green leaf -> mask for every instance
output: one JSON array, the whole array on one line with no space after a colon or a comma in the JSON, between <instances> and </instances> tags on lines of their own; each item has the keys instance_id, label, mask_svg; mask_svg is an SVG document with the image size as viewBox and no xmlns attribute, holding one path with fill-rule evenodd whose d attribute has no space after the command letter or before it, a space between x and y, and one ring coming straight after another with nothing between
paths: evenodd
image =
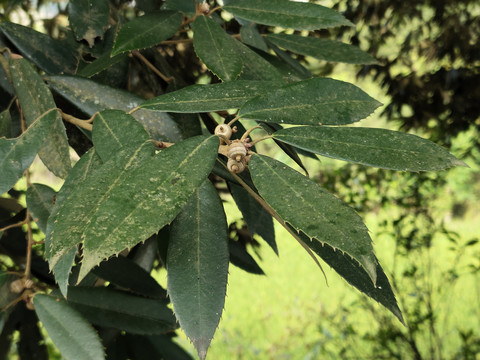
<instances>
[{"instance_id":1,"label":"green leaf","mask_svg":"<svg viewBox=\"0 0 480 360\"><path fill-rule=\"evenodd\" d=\"M305 80L274 90L267 94L261 95L247 102L239 111L239 115L245 118L277 123L284 123L302 125L341 125L353 123L366 117L382 104L380 103L352 84L327 78L314 78Z\"/></svg>"},{"instance_id":2,"label":"green leaf","mask_svg":"<svg viewBox=\"0 0 480 360\"><path fill-rule=\"evenodd\" d=\"M238 41L237 42L238 52L237 56L241 57L243 61L243 68L242 72L237 80L261 80L268 81L285 82L282 74L272 64L247 46Z\"/></svg>"},{"instance_id":3,"label":"green leaf","mask_svg":"<svg viewBox=\"0 0 480 360\"><path fill-rule=\"evenodd\" d=\"M92 326L75 311L62 300L47 295L37 294L33 300L36 312L39 318L53 342L57 347L64 358L68 360L104 360L104 356L103 347L98 336Z\"/></svg>"},{"instance_id":4,"label":"green leaf","mask_svg":"<svg viewBox=\"0 0 480 360\"><path fill-rule=\"evenodd\" d=\"M229 244L230 262L234 265L247 272L254 274L261 275L265 275L264 271L260 267L255 260L247 251L246 246L236 241L229 239Z\"/></svg>"},{"instance_id":5,"label":"green leaf","mask_svg":"<svg viewBox=\"0 0 480 360\"><path fill-rule=\"evenodd\" d=\"M164 10L176 10L181 12L185 15L189 17L190 17L196 13L195 5L195 1L193 0L166 0L163 5L162 8Z\"/></svg>"},{"instance_id":6,"label":"green leaf","mask_svg":"<svg viewBox=\"0 0 480 360\"><path fill-rule=\"evenodd\" d=\"M351 285L378 302L384 306L389 310L404 324L404 320L387 277L378 261L376 269L377 277L376 285L372 284L369 274L356 261L327 245L316 241L312 241L302 233L298 234L305 244L306 244L330 266Z\"/></svg>"},{"instance_id":7,"label":"green leaf","mask_svg":"<svg viewBox=\"0 0 480 360\"><path fill-rule=\"evenodd\" d=\"M240 30L240 35L243 42L245 44L253 47L268 53L269 49L264 39L260 34L257 29L255 24L252 23L247 25L242 26Z\"/></svg>"},{"instance_id":8,"label":"green leaf","mask_svg":"<svg viewBox=\"0 0 480 360\"><path fill-rule=\"evenodd\" d=\"M150 137L141 124L133 117L120 110L105 110L98 113L94 119L92 133L92 140L98 154L104 162L112 158L114 154L123 148L137 148Z\"/></svg>"},{"instance_id":9,"label":"green leaf","mask_svg":"<svg viewBox=\"0 0 480 360\"><path fill-rule=\"evenodd\" d=\"M338 26L353 26L353 24L337 12L331 9L316 4L283 0L237 0L228 2L224 7L225 10L239 17L256 23L295 29L298 30L312 30L328 28Z\"/></svg>"},{"instance_id":10,"label":"green leaf","mask_svg":"<svg viewBox=\"0 0 480 360\"><path fill-rule=\"evenodd\" d=\"M16 94L17 94L27 125L29 126L39 117L47 111L56 107L52 94L41 78L26 59L19 59L10 61L10 71ZM64 124L59 113L56 113L55 119L45 140L43 145L39 151L39 155L42 161L47 167L51 171L57 176L62 178L66 177L71 168L68 141Z\"/></svg>"},{"instance_id":11,"label":"green leaf","mask_svg":"<svg viewBox=\"0 0 480 360\"><path fill-rule=\"evenodd\" d=\"M26 193L26 197L27 207L29 211L33 216L40 230L45 234L47 226L47 222L53 208L53 206L56 196L57 192L48 186L41 184L32 184L28 188Z\"/></svg>"},{"instance_id":12,"label":"green leaf","mask_svg":"<svg viewBox=\"0 0 480 360\"><path fill-rule=\"evenodd\" d=\"M319 185L282 163L262 155L253 155L249 163L253 181L259 193L267 203L286 223L291 225L297 231L302 231L309 237L311 242L316 241L330 245L335 249L345 253L360 263L369 275L374 284L376 280L376 260L368 231L362 220L353 209L334 196L322 189Z\"/></svg>"},{"instance_id":13,"label":"green leaf","mask_svg":"<svg viewBox=\"0 0 480 360\"><path fill-rule=\"evenodd\" d=\"M107 109L119 109L128 112L146 100L128 92L97 83L91 80L79 77L67 76L53 76L46 78L51 87L62 96L79 108L82 111L91 116L97 112ZM144 127L154 140L174 142L181 140L181 133L176 124L167 113L156 113L141 109L132 114Z\"/></svg>"},{"instance_id":14,"label":"green leaf","mask_svg":"<svg viewBox=\"0 0 480 360\"><path fill-rule=\"evenodd\" d=\"M200 16L193 22L194 36L194 46L196 54L209 70L222 80L225 81L235 80L242 70L243 62L238 52L237 41L229 35L217 24L212 20L206 16Z\"/></svg>"},{"instance_id":15,"label":"green leaf","mask_svg":"<svg viewBox=\"0 0 480 360\"><path fill-rule=\"evenodd\" d=\"M0 137L10 138L12 135L12 123L10 113L8 109L3 111L0 114Z\"/></svg>"},{"instance_id":16,"label":"green leaf","mask_svg":"<svg viewBox=\"0 0 480 360\"><path fill-rule=\"evenodd\" d=\"M110 56L110 53L105 53L98 58L94 61L82 68L77 74L78 75L84 77L91 77L97 74L126 59L127 59L128 55L124 54L120 54L113 57Z\"/></svg>"},{"instance_id":17,"label":"green leaf","mask_svg":"<svg viewBox=\"0 0 480 360\"><path fill-rule=\"evenodd\" d=\"M123 256L111 257L108 261L103 262L97 267L93 271L97 276L113 284L137 294L162 300L166 300L167 293L148 272L131 260Z\"/></svg>"},{"instance_id":18,"label":"green leaf","mask_svg":"<svg viewBox=\"0 0 480 360\"><path fill-rule=\"evenodd\" d=\"M271 34L266 36L267 39L276 45L298 54L304 55L331 62L338 62L356 64L377 64L377 61L373 57L359 49L358 47L332 40L312 37L307 37L299 35L275 34Z\"/></svg>"},{"instance_id":19,"label":"green leaf","mask_svg":"<svg viewBox=\"0 0 480 360\"><path fill-rule=\"evenodd\" d=\"M219 145L218 136L201 136L186 140L160 152L154 156L154 146L149 140L133 152L131 148L120 151L93 174L89 181L77 186L66 200L53 221L54 227L51 233L49 258L51 268L73 247L83 241L83 260L79 278L79 282L94 267L107 258L144 240L172 221L196 189L211 171Z\"/></svg>"},{"instance_id":20,"label":"green leaf","mask_svg":"<svg viewBox=\"0 0 480 360\"><path fill-rule=\"evenodd\" d=\"M137 49L142 49L154 46L171 37L178 31L182 23L182 15L177 11L161 11L145 15L134 19L125 24L120 30L115 40L111 56Z\"/></svg>"},{"instance_id":21,"label":"green leaf","mask_svg":"<svg viewBox=\"0 0 480 360\"><path fill-rule=\"evenodd\" d=\"M68 303L83 315L87 320L96 325L119 329L129 333L142 334L162 334L177 328L175 317L170 309L162 301L140 297L123 292L104 287L70 287L68 290Z\"/></svg>"},{"instance_id":22,"label":"green leaf","mask_svg":"<svg viewBox=\"0 0 480 360\"><path fill-rule=\"evenodd\" d=\"M388 169L407 171L430 171L439 170L454 166L467 166L442 147L432 142L414 135L385 129L350 127L317 127L304 126L280 130L273 135L275 139L324 156L356 163Z\"/></svg>"},{"instance_id":23,"label":"green leaf","mask_svg":"<svg viewBox=\"0 0 480 360\"><path fill-rule=\"evenodd\" d=\"M253 238L254 234L257 234L262 237L278 256L278 250L275 238L275 234L273 220L270 214L252 197L248 193L244 188L233 183L229 183L228 185L233 198L238 207L241 212L246 223L251 237Z\"/></svg>"},{"instance_id":24,"label":"green leaf","mask_svg":"<svg viewBox=\"0 0 480 360\"><path fill-rule=\"evenodd\" d=\"M91 149L85 154L84 154L71 170L61 189L57 195L56 200L47 224L45 243L46 256L49 261L52 250L51 237L54 224L60 210L62 210L71 193L79 186L84 183L88 182L91 177L93 177L93 173L98 170L102 162L95 149ZM54 266L49 265L55 275L56 280L62 293L66 296L70 271L75 257L77 248L76 244L72 244L70 248L66 249L61 258Z\"/></svg>"},{"instance_id":25,"label":"green leaf","mask_svg":"<svg viewBox=\"0 0 480 360\"><path fill-rule=\"evenodd\" d=\"M36 31L31 28L5 21L0 24L0 28L8 39L17 47L20 52L42 70L49 74L74 73L77 66L77 61L68 47L65 47L61 42L46 35Z\"/></svg>"},{"instance_id":26,"label":"green leaf","mask_svg":"<svg viewBox=\"0 0 480 360\"><path fill-rule=\"evenodd\" d=\"M90 48L94 45L96 36L102 38L104 33L108 26L110 9L108 0L70 0L68 9L69 17L69 22L77 40L86 40Z\"/></svg>"},{"instance_id":27,"label":"green leaf","mask_svg":"<svg viewBox=\"0 0 480 360\"><path fill-rule=\"evenodd\" d=\"M51 109L40 116L19 138L10 139L0 138L0 170L2 175L0 178L0 194L4 193L14 186L17 181L23 174L26 169L30 166L48 134L52 125L56 118L56 109Z\"/></svg>"},{"instance_id":28,"label":"green leaf","mask_svg":"<svg viewBox=\"0 0 480 360\"><path fill-rule=\"evenodd\" d=\"M175 313L181 327L193 343L201 359L205 359L207 351L219 322L223 310L225 299L229 264L227 224L223 206L214 186L207 180L193 195L172 224L166 262L167 272L167 289L173 305Z\"/></svg>"},{"instance_id":29,"label":"green leaf","mask_svg":"<svg viewBox=\"0 0 480 360\"><path fill-rule=\"evenodd\" d=\"M301 64L300 61L294 58L289 54L278 47L273 43L267 39L266 42L268 45L275 53L278 57L289 69L293 70L299 79L300 80L307 79L313 77L312 73Z\"/></svg>"},{"instance_id":30,"label":"green leaf","mask_svg":"<svg viewBox=\"0 0 480 360\"><path fill-rule=\"evenodd\" d=\"M199 85L192 85L179 90L162 95L141 104L140 108L159 111L177 112L186 113L209 112L239 108L250 99L262 94L267 93L276 87L280 87L283 83L271 81L232 81L217 84Z\"/></svg>"}]
</instances>

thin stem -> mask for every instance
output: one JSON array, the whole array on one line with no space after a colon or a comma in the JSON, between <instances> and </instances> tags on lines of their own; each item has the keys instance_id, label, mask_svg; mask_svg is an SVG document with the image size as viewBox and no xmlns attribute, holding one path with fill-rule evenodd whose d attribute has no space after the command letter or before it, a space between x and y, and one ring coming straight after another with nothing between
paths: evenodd
<instances>
[{"instance_id":1,"label":"thin stem","mask_svg":"<svg viewBox=\"0 0 480 360\"><path fill-rule=\"evenodd\" d=\"M214 8L208 12L207 16L210 16L215 12L223 8L220 6L218 6Z\"/></svg>"},{"instance_id":2,"label":"thin stem","mask_svg":"<svg viewBox=\"0 0 480 360\"><path fill-rule=\"evenodd\" d=\"M258 143L265 140L274 138L270 135L268 135L254 140L250 143L253 146Z\"/></svg>"},{"instance_id":3,"label":"thin stem","mask_svg":"<svg viewBox=\"0 0 480 360\"><path fill-rule=\"evenodd\" d=\"M27 225L27 248L26 259L25 274L25 278L30 278L31 274L32 249L32 246L34 242L31 224L31 219L29 211L27 209L27 220L28 218Z\"/></svg>"},{"instance_id":4,"label":"thin stem","mask_svg":"<svg viewBox=\"0 0 480 360\"><path fill-rule=\"evenodd\" d=\"M168 77L166 76L162 73L147 59L137 50L134 50L132 53L138 58L157 75L163 80L168 83L172 80L173 80L173 77Z\"/></svg>"},{"instance_id":5,"label":"thin stem","mask_svg":"<svg viewBox=\"0 0 480 360\"><path fill-rule=\"evenodd\" d=\"M237 116L234 117L227 125L231 127L239 118L238 114Z\"/></svg>"},{"instance_id":6,"label":"thin stem","mask_svg":"<svg viewBox=\"0 0 480 360\"><path fill-rule=\"evenodd\" d=\"M89 122L93 121L93 117L89 119L85 120L79 119L71 115L64 113L61 109L57 109L57 110L61 115L64 120L88 131L92 131L93 127L91 123Z\"/></svg>"},{"instance_id":7,"label":"thin stem","mask_svg":"<svg viewBox=\"0 0 480 360\"><path fill-rule=\"evenodd\" d=\"M140 106L137 106L135 107L127 113L130 114L130 115L134 113L136 111L140 109Z\"/></svg>"},{"instance_id":8,"label":"thin stem","mask_svg":"<svg viewBox=\"0 0 480 360\"><path fill-rule=\"evenodd\" d=\"M326 282L328 287L328 281L325 273L321 265L316 257L311 250L298 236L283 220L264 200L237 175L230 172L230 173L235 179L255 200L274 218L293 236L306 251L314 261L320 269L324 276ZM220 163L226 168L225 164L221 161Z\"/></svg>"},{"instance_id":9,"label":"thin stem","mask_svg":"<svg viewBox=\"0 0 480 360\"><path fill-rule=\"evenodd\" d=\"M26 219L14 224L12 224L0 229L0 232L3 232L8 230L12 228L20 227L26 224L28 220L27 217Z\"/></svg>"},{"instance_id":10,"label":"thin stem","mask_svg":"<svg viewBox=\"0 0 480 360\"><path fill-rule=\"evenodd\" d=\"M188 43L193 42L193 38L187 38L189 39L184 39L170 40L166 40L161 42L160 45L169 45L183 43Z\"/></svg>"},{"instance_id":11,"label":"thin stem","mask_svg":"<svg viewBox=\"0 0 480 360\"><path fill-rule=\"evenodd\" d=\"M251 132L257 129L261 129L262 127L260 125L256 125L258 126L255 126L247 130L246 131L242 136L240 140L243 141L249 136Z\"/></svg>"}]
</instances>

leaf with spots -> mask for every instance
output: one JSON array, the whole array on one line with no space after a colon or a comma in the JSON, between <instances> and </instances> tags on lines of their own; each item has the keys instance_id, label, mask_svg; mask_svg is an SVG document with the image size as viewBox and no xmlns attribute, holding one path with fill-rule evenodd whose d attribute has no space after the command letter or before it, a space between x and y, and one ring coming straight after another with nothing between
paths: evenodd
<instances>
[{"instance_id":1,"label":"leaf with spots","mask_svg":"<svg viewBox=\"0 0 480 360\"><path fill-rule=\"evenodd\" d=\"M52 76L46 78L51 88L77 107L89 116L93 116L97 112L107 109L118 109L127 112L144 102L145 100L138 96L123 90L107 86L86 78L70 76ZM160 112L154 112L141 109L133 113L133 117L141 123L153 139L160 141L176 142L182 139L180 131L176 123L168 114Z\"/></svg>"},{"instance_id":2,"label":"leaf with spots","mask_svg":"<svg viewBox=\"0 0 480 360\"><path fill-rule=\"evenodd\" d=\"M361 265L368 274L373 284L376 280L376 268L377 264L368 230L361 219L353 209L339 199L322 189L319 185L282 163L271 158L261 155L253 155L250 161L249 166L254 184L259 193L269 206L282 218L284 222L291 225L296 231L305 233L312 242L326 243L333 248L351 257Z\"/></svg>"},{"instance_id":3,"label":"leaf with spots","mask_svg":"<svg viewBox=\"0 0 480 360\"><path fill-rule=\"evenodd\" d=\"M92 326L75 310L68 305L64 300L58 299L52 296L43 294L36 294L33 299L36 314L50 337L62 355L67 360L101 360L105 359L103 347L97 334Z\"/></svg>"},{"instance_id":4,"label":"leaf with spots","mask_svg":"<svg viewBox=\"0 0 480 360\"><path fill-rule=\"evenodd\" d=\"M86 40L90 48L94 46L95 38L99 37L101 38L108 27L109 15L110 9L108 0L71 0L68 7L69 19L70 24L77 40Z\"/></svg>"},{"instance_id":5,"label":"leaf with spots","mask_svg":"<svg viewBox=\"0 0 480 360\"><path fill-rule=\"evenodd\" d=\"M201 359L205 359L207 351L219 322L223 310L227 283L229 259L227 225L222 203L214 186L207 180L193 195L172 224L166 262L167 272L167 289L172 302L176 316L182 328L193 343Z\"/></svg>"},{"instance_id":6,"label":"leaf with spots","mask_svg":"<svg viewBox=\"0 0 480 360\"><path fill-rule=\"evenodd\" d=\"M368 116L381 105L380 103L352 84L327 78L314 78L305 80L273 90L267 94L261 95L247 102L239 111L240 117L269 122L302 125L343 125L356 122Z\"/></svg>"},{"instance_id":7,"label":"leaf with spots","mask_svg":"<svg viewBox=\"0 0 480 360\"><path fill-rule=\"evenodd\" d=\"M46 233L47 222L53 208L56 197L57 192L50 187L42 184L32 184L28 188L26 193L26 197L27 207L29 211L33 216L40 230L44 233Z\"/></svg>"},{"instance_id":8,"label":"leaf with spots","mask_svg":"<svg viewBox=\"0 0 480 360\"><path fill-rule=\"evenodd\" d=\"M336 159L387 169L407 171L430 171L439 170L454 166L467 166L442 147L432 142L414 135L385 129L353 127L302 126L288 129L284 129L274 133L273 138L305 150Z\"/></svg>"},{"instance_id":9,"label":"leaf with spots","mask_svg":"<svg viewBox=\"0 0 480 360\"><path fill-rule=\"evenodd\" d=\"M105 162L115 155L115 153L124 148L128 147L135 148L139 146L149 139L149 135L140 123L130 115L120 110L105 110L98 113L94 119L92 133L92 140L96 150L101 159Z\"/></svg>"},{"instance_id":10,"label":"leaf with spots","mask_svg":"<svg viewBox=\"0 0 480 360\"><path fill-rule=\"evenodd\" d=\"M334 27L337 26L352 26L352 23L346 19L339 13L329 8L317 4L300 2L285 0L233 0L228 2L224 7L225 10L242 19L248 20L256 23L300 30L314 30Z\"/></svg>"},{"instance_id":11,"label":"leaf with spots","mask_svg":"<svg viewBox=\"0 0 480 360\"><path fill-rule=\"evenodd\" d=\"M111 55L112 57L121 53L137 49L142 49L151 47L158 44L163 41L168 39L176 33L182 24L182 17L181 12L165 10L159 12L155 12L135 18L122 26L116 37Z\"/></svg>"},{"instance_id":12,"label":"leaf with spots","mask_svg":"<svg viewBox=\"0 0 480 360\"><path fill-rule=\"evenodd\" d=\"M52 94L41 78L26 59L10 60L10 71L15 91L20 103L27 126L30 126L36 119L47 111L56 107ZM57 176L61 178L66 177L71 168L68 141L64 124L59 113L55 113L55 119L45 140L39 152L39 156L42 161L47 167L51 171Z\"/></svg>"},{"instance_id":13,"label":"leaf with spots","mask_svg":"<svg viewBox=\"0 0 480 360\"><path fill-rule=\"evenodd\" d=\"M235 80L239 75L242 70L243 62L238 50L237 41L229 35L217 24L213 20L206 16L198 16L193 25L194 33L194 44L195 52L208 69L222 80L227 81Z\"/></svg>"},{"instance_id":14,"label":"leaf with spots","mask_svg":"<svg viewBox=\"0 0 480 360\"><path fill-rule=\"evenodd\" d=\"M131 248L147 238L172 221L196 189L205 179L213 167L219 144L218 138L214 136L200 136L183 141L155 155L155 149L151 141L146 141L135 149L129 148L122 149L95 171L88 180L75 187L56 214L49 241L50 247L48 253L50 268L54 267L76 245L83 241L83 259L78 282L82 280L89 271L103 260L127 248Z\"/></svg>"}]
</instances>

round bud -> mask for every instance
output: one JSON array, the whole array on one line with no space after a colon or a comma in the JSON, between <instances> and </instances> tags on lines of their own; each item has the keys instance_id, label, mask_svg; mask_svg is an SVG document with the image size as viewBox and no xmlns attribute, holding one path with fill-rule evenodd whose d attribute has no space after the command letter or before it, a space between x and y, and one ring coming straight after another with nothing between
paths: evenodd
<instances>
[{"instance_id":1,"label":"round bud","mask_svg":"<svg viewBox=\"0 0 480 360\"><path fill-rule=\"evenodd\" d=\"M230 139L232 135L232 128L227 124L219 124L215 129L215 135L223 137L227 139Z\"/></svg>"},{"instance_id":2,"label":"round bud","mask_svg":"<svg viewBox=\"0 0 480 360\"><path fill-rule=\"evenodd\" d=\"M13 293L18 294L22 292L25 288L24 281L23 279L19 279L12 281L10 284L10 291Z\"/></svg>"},{"instance_id":3,"label":"round bud","mask_svg":"<svg viewBox=\"0 0 480 360\"><path fill-rule=\"evenodd\" d=\"M229 160L228 158L227 166L228 170L233 173L240 173L244 171L246 166L243 162L239 162L234 159L230 158Z\"/></svg>"},{"instance_id":4,"label":"round bud","mask_svg":"<svg viewBox=\"0 0 480 360\"><path fill-rule=\"evenodd\" d=\"M241 162L245 157L247 153L247 150L244 142L240 140L235 140L229 145L228 152L228 158L236 160L237 162Z\"/></svg>"},{"instance_id":5,"label":"round bud","mask_svg":"<svg viewBox=\"0 0 480 360\"><path fill-rule=\"evenodd\" d=\"M204 14L208 14L210 9L210 7L206 2L202 2L204 3L199 4L199 11Z\"/></svg>"}]
</instances>

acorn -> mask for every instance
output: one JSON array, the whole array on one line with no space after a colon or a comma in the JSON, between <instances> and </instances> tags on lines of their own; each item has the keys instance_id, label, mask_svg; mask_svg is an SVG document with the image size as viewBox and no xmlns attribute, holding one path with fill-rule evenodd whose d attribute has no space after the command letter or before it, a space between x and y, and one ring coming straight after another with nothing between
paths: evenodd
<instances>
[{"instance_id":1,"label":"acorn","mask_svg":"<svg viewBox=\"0 0 480 360\"><path fill-rule=\"evenodd\" d=\"M233 131L231 127L227 124L221 124L216 127L214 132L215 134L216 135L224 139L228 140L231 138Z\"/></svg>"},{"instance_id":2,"label":"acorn","mask_svg":"<svg viewBox=\"0 0 480 360\"><path fill-rule=\"evenodd\" d=\"M247 150L246 146L244 142L240 140L235 140L229 145L228 152L228 157L229 159L233 159L237 162L242 162L247 154Z\"/></svg>"},{"instance_id":3,"label":"acorn","mask_svg":"<svg viewBox=\"0 0 480 360\"><path fill-rule=\"evenodd\" d=\"M235 159L230 158L227 163L227 167L229 171L236 174L236 173L240 173L244 171L246 167L246 164L243 162L236 161Z\"/></svg>"}]
</instances>

